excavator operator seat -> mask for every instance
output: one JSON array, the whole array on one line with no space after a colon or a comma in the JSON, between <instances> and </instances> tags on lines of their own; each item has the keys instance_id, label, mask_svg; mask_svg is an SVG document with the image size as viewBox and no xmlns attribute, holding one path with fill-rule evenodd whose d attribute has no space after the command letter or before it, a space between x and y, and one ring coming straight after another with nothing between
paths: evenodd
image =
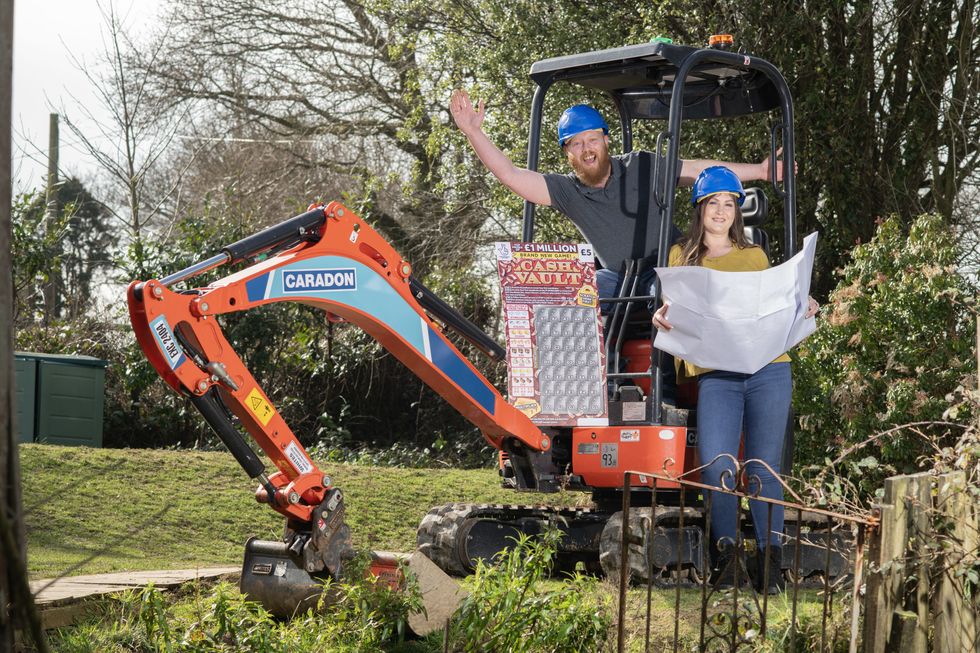
<instances>
[{"instance_id":1,"label":"excavator operator seat","mask_svg":"<svg viewBox=\"0 0 980 653\"><path fill-rule=\"evenodd\" d=\"M766 220L768 209L768 200L761 188L756 187L745 188L746 197L741 208L744 224L746 237L751 243L762 247L769 257L769 237L762 227Z\"/></svg>"}]
</instances>

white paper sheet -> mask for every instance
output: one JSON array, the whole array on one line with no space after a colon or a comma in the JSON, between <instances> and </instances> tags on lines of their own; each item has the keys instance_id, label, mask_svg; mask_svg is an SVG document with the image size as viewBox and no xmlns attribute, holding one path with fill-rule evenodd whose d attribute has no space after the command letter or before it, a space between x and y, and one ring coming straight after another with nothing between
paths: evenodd
<instances>
[{"instance_id":1,"label":"white paper sheet","mask_svg":"<svg viewBox=\"0 0 980 653\"><path fill-rule=\"evenodd\" d=\"M670 305L665 318L674 327L669 331L659 331L654 343L657 348L704 368L745 373L754 373L810 335L816 328L815 318L805 319L817 236L814 232L804 239L803 249L788 261L776 267L754 272L722 272L698 266L657 268L663 300Z\"/></svg>"}]
</instances>

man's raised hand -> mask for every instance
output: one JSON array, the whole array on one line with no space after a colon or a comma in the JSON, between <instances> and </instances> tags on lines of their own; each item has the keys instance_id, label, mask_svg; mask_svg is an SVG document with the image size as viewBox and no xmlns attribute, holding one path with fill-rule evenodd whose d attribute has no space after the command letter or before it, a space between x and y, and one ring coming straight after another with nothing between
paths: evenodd
<instances>
[{"instance_id":1,"label":"man's raised hand","mask_svg":"<svg viewBox=\"0 0 980 653\"><path fill-rule=\"evenodd\" d=\"M763 181L770 181L772 177L771 167L773 163L768 155L759 165L762 171L760 175L759 179ZM776 152L775 170L776 174L776 182L783 182L783 161L781 157L783 149L779 148ZM798 172L798 166L794 160L794 172Z\"/></svg>"},{"instance_id":2,"label":"man's raised hand","mask_svg":"<svg viewBox=\"0 0 980 653\"><path fill-rule=\"evenodd\" d=\"M463 133L468 135L474 131L481 129L485 116L485 111L484 100L480 100L475 110L467 92L461 89L455 89L452 94L450 104L450 110L456 124Z\"/></svg>"}]
</instances>

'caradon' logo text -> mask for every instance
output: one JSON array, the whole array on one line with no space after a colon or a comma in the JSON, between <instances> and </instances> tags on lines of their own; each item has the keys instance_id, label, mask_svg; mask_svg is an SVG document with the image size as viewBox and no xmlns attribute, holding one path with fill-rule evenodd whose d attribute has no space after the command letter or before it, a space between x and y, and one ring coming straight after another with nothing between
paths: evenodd
<instances>
[{"instance_id":1,"label":"'caradon' logo text","mask_svg":"<svg viewBox=\"0 0 980 653\"><path fill-rule=\"evenodd\" d=\"M283 292L288 293L307 293L313 291L331 291L356 290L356 271L350 267L343 269L293 270L284 270L282 274Z\"/></svg>"}]
</instances>

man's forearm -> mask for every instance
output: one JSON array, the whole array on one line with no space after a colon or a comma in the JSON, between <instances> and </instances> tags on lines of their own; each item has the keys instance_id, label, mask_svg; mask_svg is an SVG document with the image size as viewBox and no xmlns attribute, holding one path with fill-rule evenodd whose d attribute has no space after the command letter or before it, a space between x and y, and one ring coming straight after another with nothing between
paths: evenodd
<instances>
[{"instance_id":1,"label":"man's forearm","mask_svg":"<svg viewBox=\"0 0 980 653\"><path fill-rule=\"evenodd\" d=\"M520 197L536 204L548 206L552 203L543 175L529 170L517 167L489 138L481 129L477 128L464 133L475 152L486 168L503 184Z\"/></svg>"},{"instance_id":2,"label":"man's forearm","mask_svg":"<svg viewBox=\"0 0 980 653\"><path fill-rule=\"evenodd\" d=\"M723 166L729 168L743 182L759 180L768 181L768 168L762 163L740 163L711 160L681 160L679 180L682 185L690 186L704 169L714 166Z\"/></svg>"},{"instance_id":3,"label":"man's forearm","mask_svg":"<svg viewBox=\"0 0 980 653\"><path fill-rule=\"evenodd\" d=\"M478 128L464 133L471 146L485 167L499 180L506 185L516 168L510 160L487 136L482 129Z\"/></svg>"}]
</instances>

